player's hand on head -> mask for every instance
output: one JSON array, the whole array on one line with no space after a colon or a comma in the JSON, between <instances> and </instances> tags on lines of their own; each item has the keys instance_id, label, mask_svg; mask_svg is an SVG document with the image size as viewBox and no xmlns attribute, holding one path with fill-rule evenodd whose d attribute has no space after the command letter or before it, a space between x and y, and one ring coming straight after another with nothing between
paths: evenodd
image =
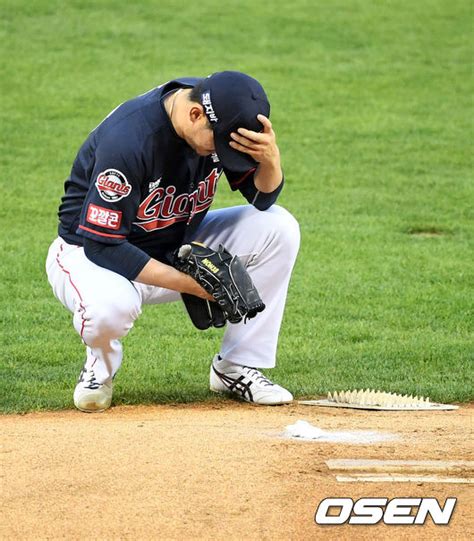
<instances>
[{"instance_id":1,"label":"player's hand on head","mask_svg":"<svg viewBox=\"0 0 474 541\"><path fill-rule=\"evenodd\" d=\"M249 155L257 162L263 164L271 164L279 161L280 157L279 149L276 142L276 137L270 120L260 113L257 118L263 126L262 132L257 132L243 128L239 128L236 132L231 133L232 140L229 144L234 149Z\"/></svg>"}]
</instances>

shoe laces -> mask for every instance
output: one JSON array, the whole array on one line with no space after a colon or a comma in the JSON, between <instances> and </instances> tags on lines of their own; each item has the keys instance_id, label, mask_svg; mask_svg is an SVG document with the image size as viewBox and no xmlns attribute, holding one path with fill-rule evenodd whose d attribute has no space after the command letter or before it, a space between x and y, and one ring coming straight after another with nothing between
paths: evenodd
<instances>
[{"instance_id":1,"label":"shoe laces","mask_svg":"<svg viewBox=\"0 0 474 541\"><path fill-rule=\"evenodd\" d=\"M96 379L95 374L93 370L88 371L84 368L82 376L82 381L84 381L87 383L83 386L86 388L94 390L98 389L102 384L98 383ZM88 378L86 377L89 376Z\"/></svg>"},{"instance_id":2,"label":"shoe laces","mask_svg":"<svg viewBox=\"0 0 474 541\"><path fill-rule=\"evenodd\" d=\"M247 372L247 373L250 377L254 377L257 382L263 384L261 385L269 386L273 386L275 385L258 370L254 368L246 367L245 368Z\"/></svg>"}]
</instances>

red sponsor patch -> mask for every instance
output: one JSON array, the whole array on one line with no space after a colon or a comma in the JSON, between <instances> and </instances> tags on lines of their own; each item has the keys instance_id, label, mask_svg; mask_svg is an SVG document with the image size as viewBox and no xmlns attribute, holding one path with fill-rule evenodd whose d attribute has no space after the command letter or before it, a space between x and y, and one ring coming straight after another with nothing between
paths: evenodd
<instances>
[{"instance_id":1,"label":"red sponsor patch","mask_svg":"<svg viewBox=\"0 0 474 541\"><path fill-rule=\"evenodd\" d=\"M118 230L120 228L122 217L122 212L105 208L95 205L91 203L88 207L87 215L86 219L89 223L105 228L114 230Z\"/></svg>"}]
</instances>

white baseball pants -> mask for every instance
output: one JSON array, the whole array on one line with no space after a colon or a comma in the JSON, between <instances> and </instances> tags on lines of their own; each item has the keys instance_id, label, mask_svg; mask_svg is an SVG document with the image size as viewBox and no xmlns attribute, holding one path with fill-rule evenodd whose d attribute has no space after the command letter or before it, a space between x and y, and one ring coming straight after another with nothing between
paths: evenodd
<instances>
[{"instance_id":1,"label":"white baseball pants","mask_svg":"<svg viewBox=\"0 0 474 541\"><path fill-rule=\"evenodd\" d=\"M260 211L249 205L213 210L208 213L196 232L194 239L216 249L221 242L231 253L240 255L267 308L245 324L227 324L220 351L221 357L237 364L259 368L270 368L275 366L277 345L290 277L299 248L300 237L298 223L288 211L276 205L265 211ZM54 293L63 305L73 313L73 325L87 347L87 366L93 367L98 383L108 382L121 366L123 353L120 339L128 333L141 312L141 304L158 304L180 300L180 295L175 291L131 281L116 273L96 265L87 258L82 247L68 244L59 236L50 246L46 263L46 272Z\"/></svg>"}]
</instances>

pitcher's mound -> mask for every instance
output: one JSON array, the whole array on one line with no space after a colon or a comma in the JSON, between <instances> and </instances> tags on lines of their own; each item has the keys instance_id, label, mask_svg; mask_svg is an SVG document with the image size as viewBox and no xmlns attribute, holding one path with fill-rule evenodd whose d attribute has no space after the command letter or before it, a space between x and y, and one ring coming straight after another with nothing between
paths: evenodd
<instances>
[{"instance_id":1,"label":"pitcher's mound","mask_svg":"<svg viewBox=\"0 0 474 541\"><path fill-rule=\"evenodd\" d=\"M63 539L74 540L127 539L140 540L173 539L247 539L258 540L411 538L416 539L471 539L472 484L339 482L325 462L331 459L471 460L472 405L448 412L370 412L299 406L259 407L231 402L218 404L113 408L102 414L85 414L74 411L7 416L2 417L3 454L2 509L0 523L0 539ZM425 526L316 526L313 514L324 497L437 497L442 505L446 497L457 496L458 502L449 527L434 526L429 517ZM324 441L301 441L282 436L286 427L302 419L324 431L377 431L394 434L396 438L372 444L335 443Z\"/></svg>"}]
</instances>

